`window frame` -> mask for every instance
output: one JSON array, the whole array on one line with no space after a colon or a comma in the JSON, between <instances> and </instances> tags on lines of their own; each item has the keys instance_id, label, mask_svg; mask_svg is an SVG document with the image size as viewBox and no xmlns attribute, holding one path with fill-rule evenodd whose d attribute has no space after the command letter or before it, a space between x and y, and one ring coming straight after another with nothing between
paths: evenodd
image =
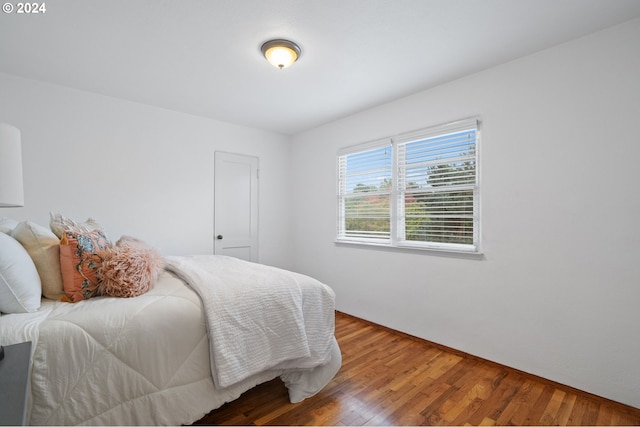
<instances>
[{"instance_id":1,"label":"window frame","mask_svg":"<svg viewBox=\"0 0 640 427\"><path fill-rule=\"evenodd\" d=\"M339 149L337 156L337 231L335 243L341 243L389 248L473 254L481 254L480 241L480 156L481 122L479 117L472 117L397 135ZM460 191L464 190L472 192L472 244L429 241L406 240L405 229L407 220L402 216L406 204L405 197L406 188L401 188L400 183L401 179L400 174L404 166L400 164L399 153L400 145L405 147L413 142L417 142L465 131L475 130L475 140L473 144L474 154L467 157L473 159L474 183L457 186L453 185L446 188ZM346 170L344 164L348 156L380 148L388 145L392 151L391 156L392 167L389 212L389 239L376 239L361 237L348 236L346 232L345 200L354 196L347 193L344 173ZM435 194L446 190L430 189L423 192Z\"/></svg>"}]
</instances>

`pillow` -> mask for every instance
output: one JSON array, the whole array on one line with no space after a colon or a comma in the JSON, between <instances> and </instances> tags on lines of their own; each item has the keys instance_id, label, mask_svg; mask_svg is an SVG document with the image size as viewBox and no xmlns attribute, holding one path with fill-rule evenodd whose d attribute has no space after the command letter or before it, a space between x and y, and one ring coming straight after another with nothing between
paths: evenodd
<instances>
[{"instance_id":1,"label":"pillow","mask_svg":"<svg viewBox=\"0 0 640 427\"><path fill-rule=\"evenodd\" d=\"M9 218L3 217L4 218L0 218L0 232L7 234L10 234L13 229L17 226L18 222L15 220Z\"/></svg>"},{"instance_id":2,"label":"pillow","mask_svg":"<svg viewBox=\"0 0 640 427\"><path fill-rule=\"evenodd\" d=\"M61 240L65 231L69 230L77 232L89 232L95 230L104 230L94 219L88 218L85 222L80 224L69 218L63 216L63 215L50 212L50 230Z\"/></svg>"},{"instance_id":3,"label":"pillow","mask_svg":"<svg viewBox=\"0 0 640 427\"><path fill-rule=\"evenodd\" d=\"M4 233L0 233L0 312L9 313L25 313L38 311L41 303L41 284L35 265L22 245L12 237Z\"/></svg>"},{"instance_id":4,"label":"pillow","mask_svg":"<svg viewBox=\"0 0 640 427\"><path fill-rule=\"evenodd\" d=\"M102 230L94 230L87 232L81 232L66 230L60 241L60 263L64 290L66 295L71 302L78 302L96 295L98 282L96 271L102 261L98 253L112 245Z\"/></svg>"},{"instance_id":5,"label":"pillow","mask_svg":"<svg viewBox=\"0 0 640 427\"><path fill-rule=\"evenodd\" d=\"M102 262L97 271L97 275L100 281L98 288L100 294L115 297L134 297L146 293L153 285L157 276L164 266L164 260L156 250L140 240L124 235L115 245L101 252Z\"/></svg>"},{"instance_id":6,"label":"pillow","mask_svg":"<svg viewBox=\"0 0 640 427\"><path fill-rule=\"evenodd\" d=\"M11 236L21 243L32 259L38 272L42 286L42 293L46 298L58 300L65 295L63 285L60 264L60 241L50 230L46 228L31 222L23 221L16 226L11 233Z\"/></svg>"}]
</instances>

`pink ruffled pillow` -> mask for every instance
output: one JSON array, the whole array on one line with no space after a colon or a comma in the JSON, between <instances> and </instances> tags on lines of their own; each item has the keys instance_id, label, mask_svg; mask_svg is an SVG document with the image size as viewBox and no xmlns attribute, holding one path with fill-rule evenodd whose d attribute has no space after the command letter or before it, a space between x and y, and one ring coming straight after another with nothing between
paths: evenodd
<instances>
[{"instance_id":1,"label":"pink ruffled pillow","mask_svg":"<svg viewBox=\"0 0 640 427\"><path fill-rule=\"evenodd\" d=\"M151 289L157 276L164 266L164 260L157 251L140 240L124 235L115 245L101 252L102 262L96 273L99 280L98 290L99 294L114 297L133 297L141 295Z\"/></svg>"}]
</instances>

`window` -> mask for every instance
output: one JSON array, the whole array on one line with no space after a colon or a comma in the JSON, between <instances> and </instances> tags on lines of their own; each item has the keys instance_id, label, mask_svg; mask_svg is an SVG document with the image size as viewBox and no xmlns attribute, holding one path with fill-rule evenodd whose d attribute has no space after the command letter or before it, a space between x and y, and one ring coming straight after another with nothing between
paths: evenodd
<instances>
[{"instance_id":1,"label":"window","mask_svg":"<svg viewBox=\"0 0 640 427\"><path fill-rule=\"evenodd\" d=\"M479 138L478 120L468 119L340 150L338 154L338 241L423 249L435 249L456 251L477 252L479 247L477 147Z\"/></svg>"},{"instance_id":2,"label":"window","mask_svg":"<svg viewBox=\"0 0 640 427\"><path fill-rule=\"evenodd\" d=\"M375 243L390 243L391 233L391 215L392 175L393 166L391 140L371 144L370 148L359 146L356 151L350 154L339 156L339 188L340 223L339 238L367 241Z\"/></svg>"}]
</instances>

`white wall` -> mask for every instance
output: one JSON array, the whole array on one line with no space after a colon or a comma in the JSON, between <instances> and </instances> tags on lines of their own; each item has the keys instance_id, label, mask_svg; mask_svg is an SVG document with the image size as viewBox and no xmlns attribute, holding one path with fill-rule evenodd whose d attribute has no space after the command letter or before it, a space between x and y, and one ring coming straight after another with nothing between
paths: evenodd
<instances>
[{"instance_id":1,"label":"white wall","mask_svg":"<svg viewBox=\"0 0 640 427\"><path fill-rule=\"evenodd\" d=\"M326 125L293 137L294 247L295 269L325 281L337 291L337 309L405 332L640 408L640 308L640 167L640 140L638 129L640 118L640 20L616 27ZM479 114L483 120L480 153L482 259L424 253L383 250L334 244L336 203L336 156L337 148Z\"/></svg>"},{"instance_id":2,"label":"white wall","mask_svg":"<svg viewBox=\"0 0 640 427\"><path fill-rule=\"evenodd\" d=\"M0 73L0 120L20 128L22 139L25 197L25 207L0 209L0 216L31 220L47 226L49 211L59 212L74 219L83 220L90 216L102 224L114 240L125 234L138 237L157 247L166 254L213 253L213 214L214 150L258 156L260 161L260 262L289 268L291 259L289 218L285 213L290 202L289 179L290 143L289 136L253 129L16 77Z\"/></svg>"}]
</instances>

